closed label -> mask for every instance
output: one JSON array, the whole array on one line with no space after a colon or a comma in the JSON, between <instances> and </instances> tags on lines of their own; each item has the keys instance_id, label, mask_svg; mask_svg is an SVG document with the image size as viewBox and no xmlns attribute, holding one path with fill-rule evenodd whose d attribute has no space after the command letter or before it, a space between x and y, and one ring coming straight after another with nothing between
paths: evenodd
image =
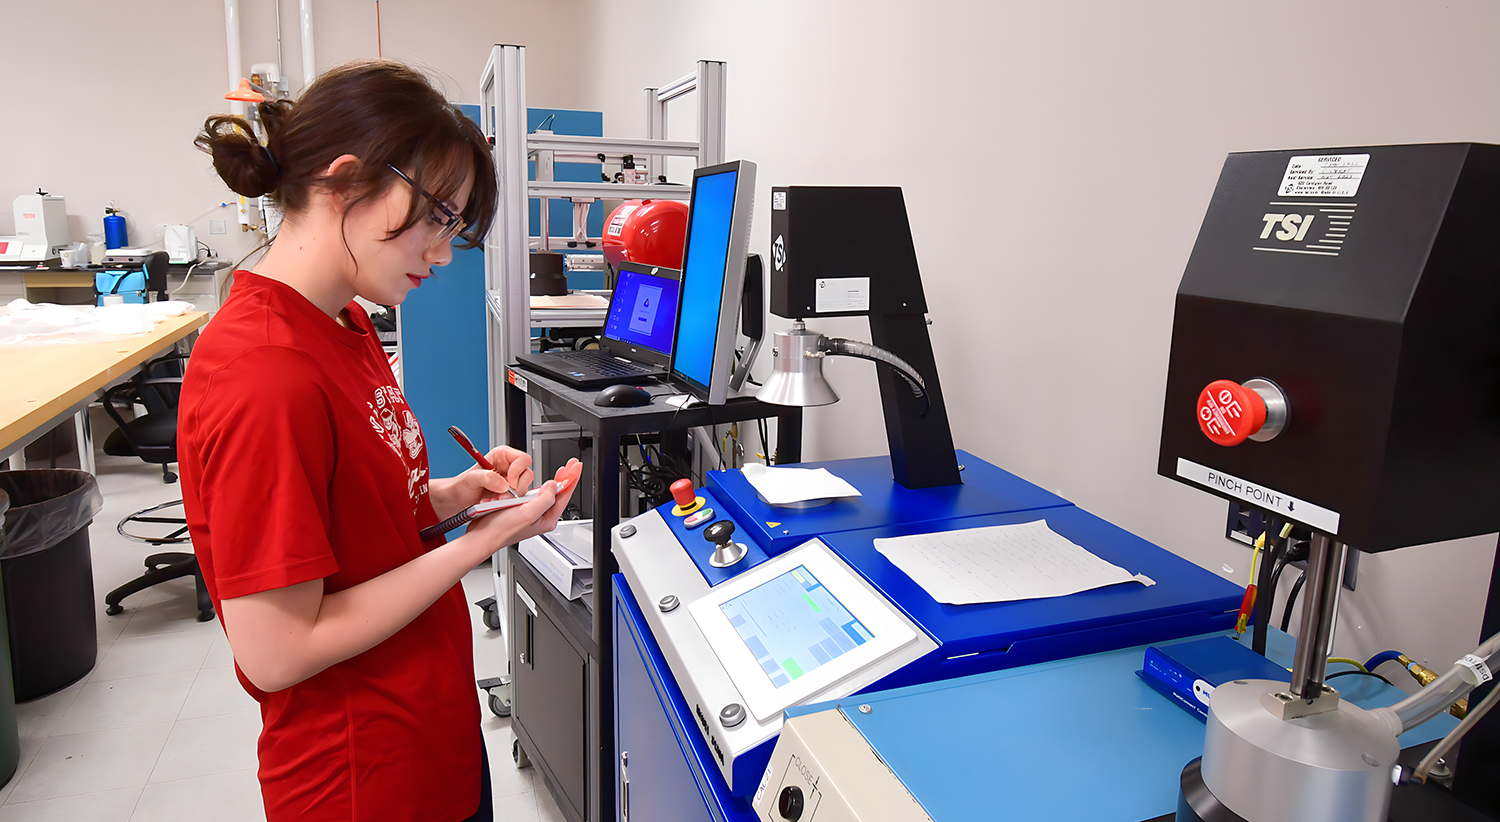
<instances>
[{"instance_id":1,"label":"closed label","mask_svg":"<svg viewBox=\"0 0 1500 822\"><path fill-rule=\"evenodd\" d=\"M625 222L630 215L638 207L635 205L626 205L621 207L613 216L607 229L608 236L617 237L621 236Z\"/></svg>"},{"instance_id":2,"label":"closed label","mask_svg":"<svg viewBox=\"0 0 1500 822\"><path fill-rule=\"evenodd\" d=\"M1369 153L1346 155L1313 155L1291 157L1277 194L1282 197L1355 197L1370 157Z\"/></svg>"},{"instance_id":3,"label":"closed label","mask_svg":"<svg viewBox=\"0 0 1500 822\"><path fill-rule=\"evenodd\" d=\"M870 306L870 280L867 276L854 278L820 278L815 281L815 310L820 313L859 312L868 311Z\"/></svg>"}]
</instances>

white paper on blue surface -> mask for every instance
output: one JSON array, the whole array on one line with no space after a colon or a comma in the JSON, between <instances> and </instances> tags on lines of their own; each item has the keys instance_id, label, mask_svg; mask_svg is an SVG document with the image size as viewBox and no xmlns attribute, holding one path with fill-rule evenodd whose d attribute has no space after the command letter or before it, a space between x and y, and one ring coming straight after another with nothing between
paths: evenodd
<instances>
[{"instance_id":1,"label":"white paper on blue surface","mask_svg":"<svg viewBox=\"0 0 1500 822\"><path fill-rule=\"evenodd\" d=\"M741 469L746 479L769 504L782 505L819 499L862 496L861 492L846 481L829 472L826 468L807 469L772 467L752 462Z\"/></svg>"},{"instance_id":2,"label":"white paper on blue surface","mask_svg":"<svg viewBox=\"0 0 1500 822\"><path fill-rule=\"evenodd\" d=\"M1058 597L1128 581L1150 586L1156 583L1145 575L1133 574L1098 557L1050 529L1044 519L1028 523L959 530L874 540L874 547L939 602L956 605Z\"/></svg>"}]
</instances>

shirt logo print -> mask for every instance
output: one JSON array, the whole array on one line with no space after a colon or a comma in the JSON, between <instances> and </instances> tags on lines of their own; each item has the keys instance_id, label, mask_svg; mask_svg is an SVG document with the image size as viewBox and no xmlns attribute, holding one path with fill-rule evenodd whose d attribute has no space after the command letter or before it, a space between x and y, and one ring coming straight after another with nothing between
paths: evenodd
<instances>
[{"instance_id":1,"label":"shirt logo print","mask_svg":"<svg viewBox=\"0 0 1500 822\"><path fill-rule=\"evenodd\" d=\"M368 420L373 430L392 450L406 467L408 492L415 509L422 494L427 493L426 472L418 461L424 446L424 441L419 424L395 386L387 385L375 389L373 402L366 402L370 412Z\"/></svg>"}]
</instances>

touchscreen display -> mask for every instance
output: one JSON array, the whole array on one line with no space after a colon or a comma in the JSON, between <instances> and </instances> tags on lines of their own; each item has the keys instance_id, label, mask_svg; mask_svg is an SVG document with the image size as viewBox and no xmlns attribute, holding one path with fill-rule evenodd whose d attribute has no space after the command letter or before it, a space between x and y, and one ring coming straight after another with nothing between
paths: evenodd
<instances>
[{"instance_id":1,"label":"touchscreen display","mask_svg":"<svg viewBox=\"0 0 1500 822\"><path fill-rule=\"evenodd\" d=\"M871 639L873 635L803 566L799 566L719 606L746 646L756 658L774 686L780 688L843 655Z\"/></svg>"}]
</instances>

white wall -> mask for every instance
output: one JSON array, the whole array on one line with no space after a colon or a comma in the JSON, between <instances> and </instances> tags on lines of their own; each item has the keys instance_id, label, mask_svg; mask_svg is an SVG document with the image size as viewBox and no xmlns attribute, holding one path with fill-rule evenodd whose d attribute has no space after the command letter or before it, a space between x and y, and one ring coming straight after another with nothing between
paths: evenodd
<instances>
[{"instance_id":1,"label":"white wall","mask_svg":"<svg viewBox=\"0 0 1500 822\"><path fill-rule=\"evenodd\" d=\"M132 245L160 244L162 225L187 221L233 196L191 142L208 115L227 112L228 71L223 3L210 0L153 0L149 7L98 0L59 0L46 3L8 3L5 17L6 43L0 50L0 122L0 235L14 232L12 202L17 195L42 188L65 197L74 241L102 231L103 208L112 200L129 214ZM580 17L581 0L469 2L458 0L381 4L380 43L377 47L376 4L365 0L313 0L316 59L320 70L354 58L384 56L413 61L432 71L454 102L478 103L478 78L493 43L524 42L531 46L530 93L574 106L587 65L576 59L566 20ZM276 62L276 13L281 14L283 67L295 94L303 86L298 0L241 0L243 76L255 62ZM197 222L197 235L223 255L237 255L254 247L249 235L241 235L232 207ZM209 220L225 219L230 235L210 236Z\"/></svg>"},{"instance_id":2,"label":"white wall","mask_svg":"<svg viewBox=\"0 0 1500 822\"><path fill-rule=\"evenodd\" d=\"M492 42L527 45L529 98L535 105L603 109L610 134L643 135L642 88L681 76L702 58L729 62L728 152L760 163L762 195L772 184L895 184L904 186L934 323L932 329L957 443L1213 570L1244 578L1249 553L1222 539L1224 503L1154 474L1173 296L1225 153L1237 150L1454 140L1500 141L1500 7L1486 0L1418 4L1386 0L1237 4L1158 0L1133 3L895 2L891 0L733 3L722 0L585 0L387 3L379 29L384 55L420 62L442 76L453 100L477 103L477 78ZM12 231L12 198L40 186L66 197L74 236L100 231L102 208L112 199L133 215L133 242L156 241L160 225L188 220L229 196L191 140L206 116L223 110L226 73L222 3L156 0L147 15L131 4L58 0L7 8L7 44L0 52L0 235ZM1364 558L1360 592L1347 600L1338 647L1360 655L1392 645L1442 665L1472 644L1495 541L1488 537ZM872 366L843 358L827 368L845 401L808 414L808 458L859 456L885 451ZM375 6L367 0L314 0L318 67L376 54ZM244 65L275 60L275 10L282 15L285 72L301 85L296 0L242 0ZM226 254L248 248L245 237L210 237L205 217L198 235ZM819 322L825 332L865 338L863 321ZM767 252L768 211L761 197L752 247ZM689 118L674 116L674 137L690 139Z\"/></svg>"},{"instance_id":3,"label":"white wall","mask_svg":"<svg viewBox=\"0 0 1500 822\"><path fill-rule=\"evenodd\" d=\"M1476 0L1437 4L1394 2L1205 3L1194 0L1065 3L836 1L596 2L596 72L586 83L588 106L604 110L609 134L643 135L642 87L682 75L700 58L728 61L728 154L757 161L760 181L752 250L768 252L769 186L789 184L897 184L904 188L929 302L933 337L957 444L1243 585L1250 552L1223 538L1226 503L1155 474L1174 293L1226 154L1230 151L1430 141L1500 141L1500 5ZM1363 656L1393 646L1443 666L1474 645L1495 542L1490 536L1364 558L1359 592L1346 599L1336 649ZM886 452L872 365L840 358L826 368L844 401L807 413L805 454L812 459ZM868 339L864 321L815 322L820 330Z\"/></svg>"}]
</instances>

